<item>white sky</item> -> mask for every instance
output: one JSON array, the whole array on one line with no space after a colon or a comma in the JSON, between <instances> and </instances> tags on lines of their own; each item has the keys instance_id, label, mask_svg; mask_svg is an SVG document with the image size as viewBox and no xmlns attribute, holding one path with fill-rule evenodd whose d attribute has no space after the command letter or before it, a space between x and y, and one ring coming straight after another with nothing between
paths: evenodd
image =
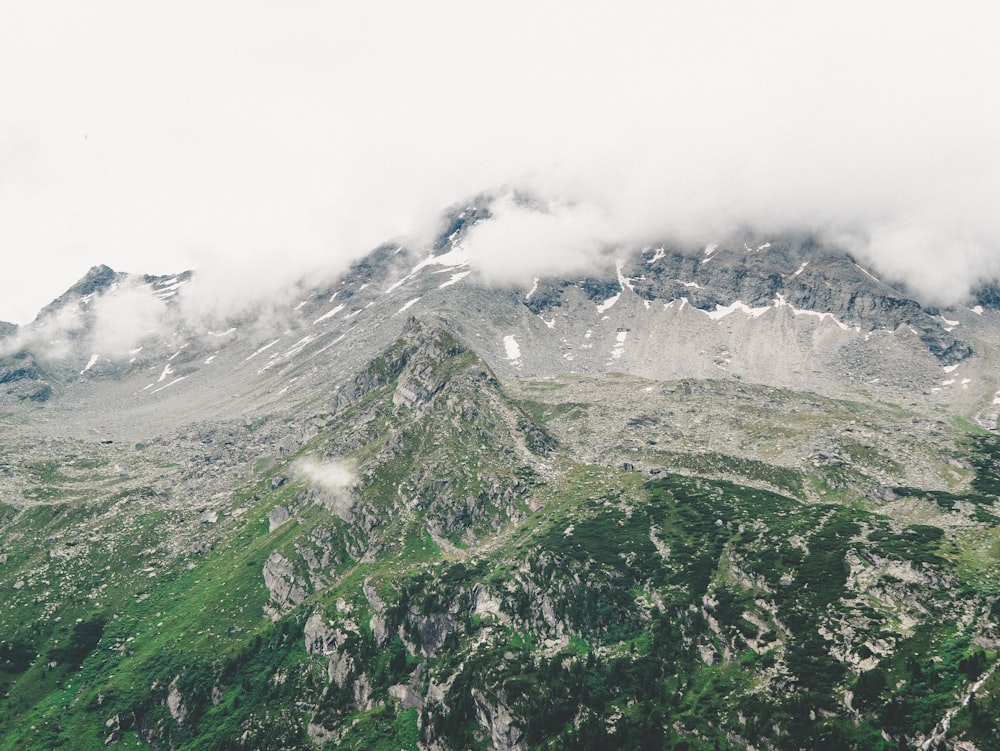
<instances>
[{"instance_id":1,"label":"white sky","mask_svg":"<svg viewBox=\"0 0 1000 751\"><path fill-rule=\"evenodd\" d=\"M832 2L517 2L68 2L0 0L0 319L24 323L96 263L138 273L171 273L193 267L227 280L229 294L260 292L310 268L334 269L389 237L421 229L440 208L478 191L506 184L528 184L554 207L545 227L514 216L481 244L527 267L545 254L547 270L593 251L586 246L670 234L698 240L745 222L769 230L809 228L845 236L889 274L906 279L929 297L956 299L975 279L1000 272L1000 48L995 37L1000 15L990 3Z\"/></svg>"}]
</instances>

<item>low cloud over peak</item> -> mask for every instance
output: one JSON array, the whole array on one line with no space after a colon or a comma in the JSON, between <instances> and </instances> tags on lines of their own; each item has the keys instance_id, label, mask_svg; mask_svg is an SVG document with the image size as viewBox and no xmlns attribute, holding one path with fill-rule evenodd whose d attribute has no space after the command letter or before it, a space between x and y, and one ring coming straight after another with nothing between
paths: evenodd
<instances>
[{"instance_id":1,"label":"low cloud over peak","mask_svg":"<svg viewBox=\"0 0 1000 751\"><path fill-rule=\"evenodd\" d=\"M568 2L511 4L482 10L454 1L414 7L377 1L359 5L305 3L292 10L232 3L167 14L127 3L50 12L27 5L10 14L0 32L0 64L28 73L0 83L6 107L0 119L0 242L5 249L0 318L24 322L94 262L155 274L195 268L233 301L272 294L277 284L307 273L331 273L386 239L418 231L455 199L500 185L523 186L538 198L542 212L507 203L470 239L489 257L504 251L509 260L486 269L500 280L577 269L600 259L603 248L667 236L701 243L738 227L850 237L854 251L930 300L957 301L978 281L1000 272L1000 219L993 205L1000 192L1000 102L994 92L1000 54L987 19L943 7L916 12L911 4L844 2L821 8L789 2L599 6Z\"/></svg>"}]
</instances>

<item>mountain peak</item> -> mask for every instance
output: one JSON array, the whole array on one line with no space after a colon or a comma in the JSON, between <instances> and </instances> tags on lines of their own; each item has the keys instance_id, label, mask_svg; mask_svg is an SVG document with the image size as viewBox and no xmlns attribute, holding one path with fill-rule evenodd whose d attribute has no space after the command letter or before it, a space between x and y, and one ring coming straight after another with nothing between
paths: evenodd
<instances>
[{"instance_id":1,"label":"mountain peak","mask_svg":"<svg viewBox=\"0 0 1000 751\"><path fill-rule=\"evenodd\" d=\"M123 273L114 271L108 265L94 265L73 285L41 310L35 320L41 320L50 315L68 303L88 297L110 287L117 281L127 275Z\"/></svg>"}]
</instances>

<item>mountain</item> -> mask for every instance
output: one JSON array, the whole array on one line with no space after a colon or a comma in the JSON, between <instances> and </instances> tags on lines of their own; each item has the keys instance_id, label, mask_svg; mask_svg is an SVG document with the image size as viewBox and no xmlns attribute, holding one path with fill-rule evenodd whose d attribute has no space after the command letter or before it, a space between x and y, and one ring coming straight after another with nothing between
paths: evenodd
<instances>
[{"instance_id":1,"label":"mountain","mask_svg":"<svg viewBox=\"0 0 1000 751\"><path fill-rule=\"evenodd\" d=\"M498 287L479 271L466 235L491 217L488 198L449 212L440 237L426 249L384 244L336 278L303 280L280 296L210 320L197 313L197 273L155 278L96 267L28 325L0 331L0 590L0 748L804 749L999 748L1000 543L999 308L987 285L969 307L929 308L845 252L808 237L741 238L692 250L666 243L614 251L585 275Z\"/></svg>"}]
</instances>

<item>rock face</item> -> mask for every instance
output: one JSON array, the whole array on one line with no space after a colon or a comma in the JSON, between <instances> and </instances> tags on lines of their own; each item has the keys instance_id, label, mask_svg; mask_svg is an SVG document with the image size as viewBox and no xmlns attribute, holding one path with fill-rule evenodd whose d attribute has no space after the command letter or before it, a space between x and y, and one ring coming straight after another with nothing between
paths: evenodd
<instances>
[{"instance_id":1,"label":"rock face","mask_svg":"<svg viewBox=\"0 0 1000 751\"><path fill-rule=\"evenodd\" d=\"M173 681L169 684L166 703L171 716L178 725L183 725L187 715L187 711L184 705L183 699L177 687L177 682L180 676L176 676Z\"/></svg>"},{"instance_id":2,"label":"rock face","mask_svg":"<svg viewBox=\"0 0 1000 751\"><path fill-rule=\"evenodd\" d=\"M476 719L489 734L492 748L498 751L525 751L528 747L524 742L524 734L517 726L514 719L509 710L502 702L492 705L479 691L473 690L472 695L476 709Z\"/></svg>"},{"instance_id":3,"label":"rock face","mask_svg":"<svg viewBox=\"0 0 1000 751\"><path fill-rule=\"evenodd\" d=\"M268 518L269 532L272 532L290 519L290 515L288 509L283 506L278 506L270 512Z\"/></svg>"},{"instance_id":4,"label":"rock face","mask_svg":"<svg viewBox=\"0 0 1000 751\"><path fill-rule=\"evenodd\" d=\"M76 283L40 311L38 318L42 320L56 313L65 306L75 304L82 298L89 298L108 289L114 284L125 278L126 274L117 272L105 265L99 265L93 267Z\"/></svg>"},{"instance_id":5,"label":"rock face","mask_svg":"<svg viewBox=\"0 0 1000 751\"><path fill-rule=\"evenodd\" d=\"M263 572L264 582L270 594L271 603L277 613L302 602L307 594L304 588L297 580L293 564L278 552L273 550L264 565Z\"/></svg>"}]
</instances>

